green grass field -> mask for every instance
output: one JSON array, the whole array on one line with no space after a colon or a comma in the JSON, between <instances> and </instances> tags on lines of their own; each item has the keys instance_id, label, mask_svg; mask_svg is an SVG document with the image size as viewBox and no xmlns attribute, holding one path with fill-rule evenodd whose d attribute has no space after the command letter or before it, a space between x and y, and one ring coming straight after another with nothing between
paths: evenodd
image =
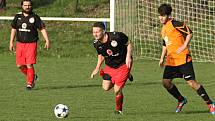
<instances>
[{"instance_id":1,"label":"green grass field","mask_svg":"<svg viewBox=\"0 0 215 121\"><path fill-rule=\"evenodd\" d=\"M113 113L115 104L114 99L115 99L112 91L106 92L101 89L101 78L90 79L90 74L96 63L96 59L90 58L72 58L40 57L38 59L38 63L35 68L37 73L39 76L36 87L31 91L25 91L25 78L18 70L15 65L15 59L14 55L1 54L0 71L1 82L0 89L0 121L57 121L58 119L54 117L53 109L56 104L61 103L68 105L70 109L70 114L68 118L64 119L66 121L188 121L212 121L215 117L208 113L207 107L199 96L189 87L186 84L182 79L175 80L175 82L181 91L188 99L189 103L184 108L183 112L180 114L174 114L176 101L165 91L161 84L162 70L157 65L158 62L146 60L136 60L134 63L133 73L135 80L134 82L127 82L124 91L125 98L124 103L124 116L118 116ZM215 86L213 74L215 67L213 63L194 63L197 77L204 85L206 89L213 99L215 99L214 93L215 91L214 85Z\"/></svg>"}]
</instances>

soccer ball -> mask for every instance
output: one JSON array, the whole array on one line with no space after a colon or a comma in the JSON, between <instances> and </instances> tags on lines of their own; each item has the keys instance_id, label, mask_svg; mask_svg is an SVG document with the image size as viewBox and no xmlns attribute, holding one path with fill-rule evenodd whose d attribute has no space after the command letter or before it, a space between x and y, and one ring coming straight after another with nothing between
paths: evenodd
<instances>
[{"instance_id":1,"label":"soccer ball","mask_svg":"<svg viewBox=\"0 0 215 121\"><path fill-rule=\"evenodd\" d=\"M57 104L54 109L54 113L57 118L66 118L67 117L69 113L69 109L68 106L67 106L64 104Z\"/></svg>"}]
</instances>

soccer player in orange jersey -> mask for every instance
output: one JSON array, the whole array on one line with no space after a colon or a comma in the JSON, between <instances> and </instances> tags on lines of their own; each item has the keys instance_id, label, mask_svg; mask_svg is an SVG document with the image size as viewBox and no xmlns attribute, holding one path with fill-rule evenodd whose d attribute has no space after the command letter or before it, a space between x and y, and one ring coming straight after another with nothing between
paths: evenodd
<instances>
[{"instance_id":1,"label":"soccer player in orange jersey","mask_svg":"<svg viewBox=\"0 0 215 121\"><path fill-rule=\"evenodd\" d=\"M47 48L48 49L50 45L49 42L48 36L45 27L45 25L38 15L33 12L32 4L32 0L22 0L21 2L22 12L16 14L11 24L12 29L11 31L11 35L9 48L12 53L15 49L14 47L14 43L15 35L17 40L16 45L16 64L20 71L25 75L27 80L26 85L26 89L30 90L34 87L37 76L35 73L33 64L36 64L37 43L37 42L39 38L37 29L39 29L41 32L45 40L45 48Z\"/></svg>"},{"instance_id":2,"label":"soccer player in orange jersey","mask_svg":"<svg viewBox=\"0 0 215 121\"><path fill-rule=\"evenodd\" d=\"M93 35L95 39L94 44L94 46L97 51L98 55L98 59L97 64L95 68L92 72L91 77L92 78L98 73L103 62L104 62L104 60L106 65L104 69L99 72L103 79L102 86L105 91L108 91L113 88L114 89L116 105L115 113L118 114L122 114L123 100L123 93L122 91L127 79L128 79L130 74L130 70L132 66L132 54L131 56L132 46L130 42L129 44L128 38L124 33L120 32L106 32L105 29L105 25L101 22L95 22L93 26Z\"/></svg>"},{"instance_id":3,"label":"soccer player in orange jersey","mask_svg":"<svg viewBox=\"0 0 215 121\"><path fill-rule=\"evenodd\" d=\"M192 32L190 28L183 22L180 22L175 20L171 17L172 7L168 4L162 4L158 9L159 17L160 21L163 25L161 32L161 33L163 40L163 45L161 57L159 62L159 66L163 67L164 65L164 59L166 56L166 62L164 71L163 76L163 82L162 80L163 85L172 96L178 100L178 104L176 108L176 113L182 112L181 111L183 107L187 102L187 99L183 96L181 94L177 88L171 81L175 78L184 78L189 86L193 88L202 98L208 106L211 114L215 114L215 106L214 102L210 99L207 93L202 85L196 81L193 67L192 60L188 46L189 43L192 37Z\"/></svg>"}]
</instances>

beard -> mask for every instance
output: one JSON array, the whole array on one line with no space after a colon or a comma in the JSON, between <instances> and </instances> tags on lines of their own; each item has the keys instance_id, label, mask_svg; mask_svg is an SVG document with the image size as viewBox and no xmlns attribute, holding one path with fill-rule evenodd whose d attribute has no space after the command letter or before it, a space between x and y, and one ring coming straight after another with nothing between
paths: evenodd
<instances>
[{"instance_id":1,"label":"beard","mask_svg":"<svg viewBox=\"0 0 215 121\"><path fill-rule=\"evenodd\" d=\"M32 9L27 9L29 10L24 10L21 12L28 14L32 13Z\"/></svg>"}]
</instances>

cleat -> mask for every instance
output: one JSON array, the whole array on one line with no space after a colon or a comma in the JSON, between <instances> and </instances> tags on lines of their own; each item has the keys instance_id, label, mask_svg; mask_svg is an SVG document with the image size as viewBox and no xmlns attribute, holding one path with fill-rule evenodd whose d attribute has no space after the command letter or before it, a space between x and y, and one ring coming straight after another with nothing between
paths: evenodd
<instances>
[{"instance_id":1,"label":"cleat","mask_svg":"<svg viewBox=\"0 0 215 121\"><path fill-rule=\"evenodd\" d=\"M185 97L184 100L179 102L178 101L178 106L176 107L176 111L174 112L178 113L181 112L181 111L183 107L187 102L187 99Z\"/></svg>"},{"instance_id":2,"label":"cleat","mask_svg":"<svg viewBox=\"0 0 215 121\"><path fill-rule=\"evenodd\" d=\"M119 115L123 115L123 112L119 110L120 111L114 111L114 113L118 115L119 113Z\"/></svg>"},{"instance_id":3,"label":"cleat","mask_svg":"<svg viewBox=\"0 0 215 121\"><path fill-rule=\"evenodd\" d=\"M133 81L133 77L132 74L130 74L129 73L128 78L131 82Z\"/></svg>"},{"instance_id":4,"label":"cleat","mask_svg":"<svg viewBox=\"0 0 215 121\"><path fill-rule=\"evenodd\" d=\"M32 86L31 85L27 85L26 88L26 90L32 90Z\"/></svg>"},{"instance_id":5,"label":"cleat","mask_svg":"<svg viewBox=\"0 0 215 121\"><path fill-rule=\"evenodd\" d=\"M209 108L211 114L215 115L215 103L213 102L210 104L208 104L208 108Z\"/></svg>"}]
</instances>

